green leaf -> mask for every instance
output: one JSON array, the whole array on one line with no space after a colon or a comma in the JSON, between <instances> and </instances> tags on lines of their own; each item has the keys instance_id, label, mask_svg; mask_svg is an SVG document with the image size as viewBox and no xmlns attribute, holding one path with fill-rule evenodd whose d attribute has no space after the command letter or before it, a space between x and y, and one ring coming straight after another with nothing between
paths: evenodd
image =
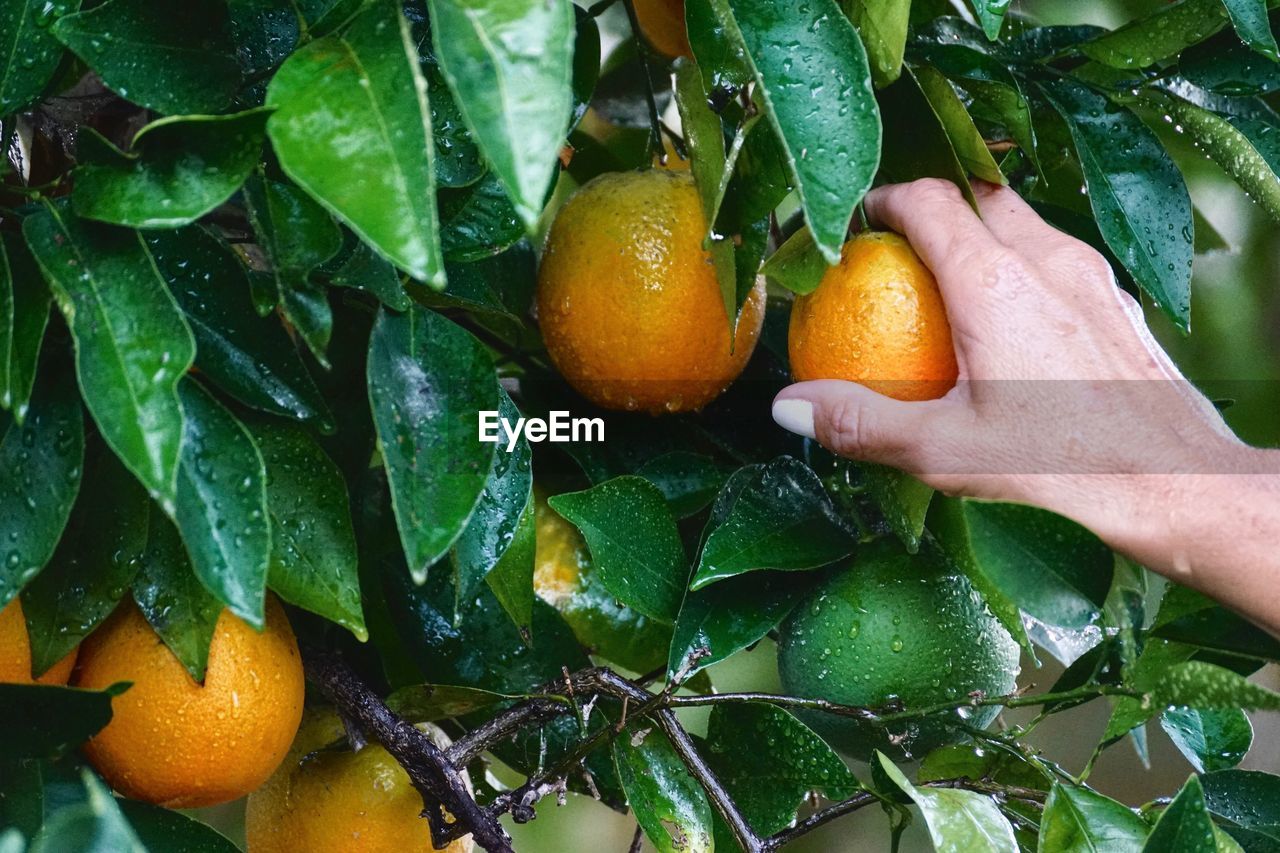
<instances>
[{"instance_id":1,"label":"green leaf","mask_svg":"<svg viewBox=\"0 0 1280 853\"><path fill-rule=\"evenodd\" d=\"M499 254L470 262L448 264L448 289L443 293L421 287L411 287L415 301L429 307L461 308L466 311L500 317L522 324L530 306L536 285L536 258L531 246L526 242L520 242Z\"/></svg>"},{"instance_id":2,"label":"green leaf","mask_svg":"<svg viewBox=\"0 0 1280 853\"><path fill-rule=\"evenodd\" d=\"M332 330L332 313L325 289L309 281L310 272L338 252L341 246L341 231L323 209L297 187L265 180L252 180L246 185L245 198L249 214L260 243L270 259L275 286L275 299L284 309L285 315L322 366L329 367L326 353Z\"/></svg>"},{"instance_id":3,"label":"green leaf","mask_svg":"<svg viewBox=\"0 0 1280 853\"><path fill-rule=\"evenodd\" d=\"M1188 708L1170 708L1161 713L1160 724L1178 749L1198 772L1210 772L1235 767L1244 758L1253 741L1253 728L1248 717L1241 709L1203 710Z\"/></svg>"},{"instance_id":4,"label":"green leaf","mask_svg":"<svg viewBox=\"0 0 1280 853\"><path fill-rule=\"evenodd\" d=\"M1011 826L992 798L974 792L960 789L930 788L913 786L902 772L882 753L877 752L876 758L880 767L894 784L901 788L921 810L937 853L1014 853L1019 849Z\"/></svg>"},{"instance_id":5,"label":"green leaf","mask_svg":"<svg viewBox=\"0 0 1280 853\"><path fill-rule=\"evenodd\" d=\"M1280 641L1237 615L1219 606L1201 594L1175 584L1169 584L1152 628L1154 636L1224 653L1265 661L1280 660Z\"/></svg>"},{"instance_id":6,"label":"green leaf","mask_svg":"<svg viewBox=\"0 0 1280 853\"><path fill-rule=\"evenodd\" d=\"M0 541L5 543L0 569L0 608L7 604L46 565L63 533L81 485L84 451L83 416L75 389L66 373L49 375L36 390L24 423L19 425L10 413L0 413L0 468L5 486L0 488Z\"/></svg>"},{"instance_id":7,"label":"green leaf","mask_svg":"<svg viewBox=\"0 0 1280 853\"><path fill-rule=\"evenodd\" d=\"M551 508L578 527L585 537L601 582L616 598L643 614L666 623L673 622L679 610L687 576L686 555L672 514L661 492L649 481L636 476L621 476L584 491L558 495L548 499Z\"/></svg>"},{"instance_id":8,"label":"green leaf","mask_svg":"<svg viewBox=\"0 0 1280 853\"><path fill-rule=\"evenodd\" d=\"M1230 96L1242 96L1266 94L1280 89L1280 62L1262 61L1257 53L1241 43L1232 35L1217 37L1187 50L1179 56L1178 69L1182 77L1194 85L1218 94Z\"/></svg>"},{"instance_id":9,"label":"green leaf","mask_svg":"<svg viewBox=\"0 0 1280 853\"><path fill-rule=\"evenodd\" d=\"M1205 774L1201 780L1207 805L1210 812L1242 828L1254 831L1280 842L1280 776L1260 771L1232 769Z\"/></svg>"},{"instance_id":10,"label":"green leaf","mask_svg":"<svg viewBox=\"0 0 1280 853\"><path fill-rule=\"evenodd\" d=\"M0 755L8 759L39 758L56 758L75 748L106 726L111 717L111 698L123 691L114 688L104 691L93 691L53 686L0 683Z\"/></svg>"},{"instance_id":11,"label":"green leaf","mask_svg":"<svg viewBox=\"0 0 1280 853\"><path fill-rule=\"evenodd\" d=\"M755 570L768 569L791 571L812 569L827 565L852 553L856 543L855 537L839 518L817 475L806 464L785 455L769 462L739 491L723 520L712 528L702 549L691 586L695 591L719 580Z\"/></svg>"},{"instance_id":12,"label":"green leaf","mask_svg":"<svg viewBox=\"0 0 1280 853\"><path fill-rule=\"evenodd\" d=\"M238 849L232 842L210 826L182 813L144 802L120 799L117 804L142 843L150 851L176 850L182 853L237 853Z\"/></svg>"},{"instance_id":13,"label":"green leaf","mask_svg":"<svg viewBox=\"0 0 1280 853\"><path fill-rule=\"evenodd\" d=\"M70 213L65 200L23 220L23 233L69 326L75 343L77 375L83 399L107 443L169 513L173 512L183 421L176 385L193 361L195 346L189 329L159 274L147 245L137 232L83 222Z\"/></svg>"},{"instance_id":14,"label":"green leaf","mask_svg":"<svg viewBox=\"0 0 1280 853\"><path fill-rule=\"evenodd\" d=\"M483 492L496 450L495 445L476 441L477 411L497 411L499 398L492 360L481 344L469 333L433 311L414 308L400 316L382 310L371 334L367 371L368 390L381 449L386 465L401 542L413 576L419 584L426 578L428 567L445 554L464 530Z\"/></svg>"},{"instance_id":15,"label":"green leaf","mask_svg":"<svg viewBox=\"0 0 1280 853\"><path fill-rule=\"evenodd\" d=\"M202 228L193 227L171 232L157 232L145 238L157 266L190 325L197 344L196 364L204 375L238 401L259 410L307 422L316 422L322 427L332 424L332 415L294 345L276 316L258 317L254 310L243 265L226 244Z\"/></svg>"},{"instance_id":16,"label":"green leaf","mask_svg":"<svg viewBox=\"0 0 1280 853\"><path fill-rule=\"evenodd\" d=\"M520 513L510 541L496 565L485 576L485 581L497 600L526 640L531 640L535 594L534 575L536 568L536 527L534 502L530 500ZM609 652L608 644L602 644L596 648L601 655Z\"/></svg>"},{"instance_id":17,"label":"green leaf","mask_svg":"<svg viewBox=\"0 0 1280 853\"><path fill-rule=\"evenodd\" d=\"M992 41L997 40L1010 4L1010 0L971 0L974 11L987 37Z\"/></svg>"},{"instance_id":18,"label":"green leaf","mask_svg":"<svg viewBox=\"0 0 1280 853\"><path fill-rule=\"evenodd\" d=\"M1173 706L1183 706L1212 710L1228 710L1233 708L1247 710L1280 710L1280 694L1248 680L1236 672L1214 664L1195 660L1179 663L1164 670L1150 684L1151 704L1158 708Z\"/></svg>"},{"instance_id":19,"label":"green leaf","mask_svg":"<svg viewBox=\"0 0 1280 853\"><path fill-rule=\"evenodd\" d=\"M848 463L857 465L870 496L880 509L889 527L910 553L917 553L921 543L928 510L932 502L934 490L915 478L896 469L871 463Z\"/></svg>"},{"instance_id":20,"label":"green leaf","mask_svg":"<svg viewBox=\"0 0 1280 853\"><path fill-rule=\"evenodd\" d=\"M1189 329L1190 283L1193 243L1191 206L1185 183L1155 135L1128 109L1114 104L1079 83L1063 78L1042 83L1042 90L1069 127L1088 190L1091 207L1104 240L1141 287L1180 329Z\"/></svg>"},{"instance_id":21,"label":"green leaf","mask_svg":"<svg viewBox=\"0 0 1280 853\"><path fill-rule=\"evenodd\" d=\"M1104 744L1118 739L1160 712L1167 706L1158 705L1149 692L1158 679L1169 669L1188 660L1196 652L1193 647L1149 637L1144 644L1141 653L1135 661L1125 663L1124 680L1135 689L1148 692L1141 697L1119 697L1114 702L1112 712L1103 739Z\"/></svg>"},{"instance_id":22,"label":"green leaf","mask_svg":"<svg viewBox=\"0 0 1280 853\"><path fill-rule=\"evenodd\" d=\"M1223 0L1180 0L1174 3L1160 6L1147 16L1111 32L1106 32L1080 45L1080 50L1091 59L1116 68L1132 69L1143 68L1180 53L1184 49L1209 37L1224 27L1228 20L1228 13Z\"/></svg>"},{"instance_id":23,"label":"green leaf","mask_svg":"<svg viewBox=\"0 0 1280 853\"><path fill-rule=\"evenodd\" d=\"M0 6L0 52L10 58L0 75L0 115L9 115L25 107L39 96L55 73L63 56L63 46L50 32L51 25L58 17L79 11L79 0L63 0L59 2L44 0L15 0ZM21 61L15 61L20 53Z\"/></svg>"},{"instance_id":24,"label":"green leaf","mask_svg":"<svg viewBox=\"0 0 1280 853\"><path fill-rule=\"evenodd\" d=\"M831 0L713 0L718 9L730 5L733 14L720 17L746 47L764 111L780 140L789 173L793 176L807 224L828 264L838 260L854 208L870 187L880 159L881 120L873 92L865 51L852 25Z\"/></svg>"},{"instance_id":25,"label":"green leaf","mask_svg":"<svg viewBox=\"0 0 1280 853\"><path fill-rule=\"evenodd\" d=\"M400 688L387 697L386 703L391 710L400 716L415 723L430 722L458 717L503 703L517 697L476 688L452 685L421 684Z\"/></svg>"},{"instance_id":26,"label":"green leaf","mask_svg":"<svg viewBox=\"0 0 1280 853\"><path fill-rule=\"evenodd\" d=\"M0 823L5 829L0 831L0 851L7 853L23 853L25 846L24 837L32 837L37 833L44 819L45 802L44 781L45 764L41 760L5 757L0 758ZM9 838L16 836L16 846L6 838L6 832Z\"/></svg>"},{"instance_id":27,"label":"green leaf","mask_svg":"<svg viewBox=\"0 0 1280 853\"><path fill-rule=\"evenodd\" d=\"M465 120L488 163L502 183L526 229L533 231L558 168L558 156L564 141L573 104L572 64L575 29L572 3L561 0L428 0L437 57Z\"/></svg>"},{"instance_id":28,"label":"green leaf","mask_svg":"<svg viewBox=\"0 0 1280 853\"><path fill-rule=\"evenodd\" d=\"M369 0L297 0L296 13L305 23L307 31L316 38L326 36L350 22L352 18L369 5Z\"/></svg>"},{"instance_id":29,"label":"green leaf","mask_svg":"<svg viewBox=\"0 0 1280 853\"><path fill-rule=\"evenodd\" d=\"M711 807L702 788L690 775L684 764L661 732L642 721L630 727L614 740L612 749L619 777L637 822L659 853L709 853L713 848Z\"/></svg>"},{"instance_id":30,"label":"green leaf","mask_svg":"<svg viewBox=\"0 0 1280 853\"><path fill-rule=\"evenodd\" d=\"M267 584L286 601L317 614L351 631L362 642L368 637L361 606L356 542L351 519L347 488L341 472L307 430L295 425L262 420L252 423L250 430L263 456L266 476L266 504L271 526L271 553Z\"/></svg>"},{"instance_id":31,"label":"green leaf","mask_svg":"<svg viewBox=\"0 0 1280 853\"><path fill-rule=\"evenodd\" d=\"M398 311L407 311L411 303L394 266L371 249L367 244L360 242L351 254L331 276L329 284L361 290L372 295L389 308Z\"/></svg>"},{"instance_id":32,"label":"green leaf","mask_svg":"<svg viewBox=\"0 0 1280 853\"><path fill-rule=\"evenodd\" d=\"M956 184L970 204L976 209L976 204L965 168L959 159L943 125L912 74L903 74L899 80L881 93L880 108L883 116L884 134L881 173L885 179L896 182L908 182L924 177L944 178Z\"/></svg>"},{"instance_id":33,"label":"green leaf","mask_svg":"<svg viewBox=\"0 0 1280 853\"><path fill-rule=\"evenodd\" d=\"M243 77L247 82L236 98L236 103L243 106L256 106L263 102L270 75L297 46L303 23L295 6L285 0L227 0L231 36Z\"/></svg>"},{"instance_id":34,"label":"green leaf","mask_svg":"<svg viewBox=\"0 0 1280 853\"><path fill-rule=\"evenodd\" d=\"M727 472L710 457L702 454L677 450L653 457L636 469L635 473L653 483L663 494L676 517L682 519L696 514L710 503L728 478Z\"/></svg>"},{"instance_id":35,"label":"green leaf","mask_svg":"<svg viewBox=\"0 0 1280 853\"><path fill-rule=\"evenodd\" d=\"M229 33L227 7L216 0L191 0L183 5L181 14L175 14L171 5L161 0L111 0L86 11L64 16L52 25L52 33L98 74L107 87L136 104L167 114L199 114L219 112L228 104L241 83L241 74Z\"/></svg>"},{"instance_id":36,"label":"green leaf","mask_svg":"<svg viewBox=\"0 0 1280 853\"><path fill-rule=\"evenodd\" d=\"M35 261L19 233L0 234L0 409L11 410L20 423L25 419L35 380L39 354L48 320L52 298Z\"/></svg>"},{"instance_id":37,"label":"green leaf","mask_svg":"<svg viewBox=\"0 0 1280 853\"><path fill-rule=\"evenodd\" d=\"M207 588L236 615L254 627L262 627L265 590L271 546L271 528L268 520L264 462L253 438L243 424L195 381L188 379L179 387L186 416L175 521L189 553L195 574Z\"/></svg>"},{"instance_id":38,"label":"green leaf","mask_svg":"<svg viewBox=\"0 0 1280 853\"><path fill-rule=\"evenodd\" d=\"M1267 0L1223 0L1223 4L1240 39L1258 53L1273 61L1280 60L1280 52L1269 21Z\"/></svg>"},{"instance_id":39,"label":"green leaf","mask_svg":"<svg viewBox=\"0 0 1280 853\"><path fill-rule=\"evenodd\" d=\"M148 853L146 849L124 816L116 798L87 766L79 771L87 796L84 801L63 807L51 816L32 843L29 853Z\"/></svg>"},{"instance_id":40,"label":"green leaf","mask_svg":"<svg viewBox=\"0 0 1280 853\"><path fill-rule=\"evenodd\" d=\"M43 673L67 655L114 610L137 574L146 541L149 506L144 490L111 453L102 453L91 471L66 532L48 565L22 592L22 606L31 639L32 669L37 676Z\"/></svg>"},{"instance_id":41,"label":"green leaf","mask_svg":"<svg viewBox=\"0 0 1280 853\"><path fill-rule=\"evenodd\" d=\"M1058 782L1053 787L1046 802L1040 829L1039 850L1043 853L1137 853L1142 851L1149 827L1137 814L1122 804L1087 788L1068 785Z\"/></svg>"},{"instance_id":42,"label":"green leaf","mask_svg":"<svg viewBox=\"0 0 1280 853\"><path fill-rule=\"evenodd\" d=\"M911 7L910 0L851 0L845 5L866 49L873 77L877 87L883 87L892 83L900 76L905 50Z\"/></svg>"},{"instance_id":43,"label":"green leaf","mask_svg":"<svg viewBox=\"0 0 1280 853\"><path fill-rule=\"evenodd\" d=\"M961 164L968 172L981 179L1002 186L1008 182L988 149L968 110L952 85L943 74L930 66L913 66L909 69L942 125Z\"/></svg>"},{"instance_id":44,"label":"green leaf","mask_svg":"<svg viewBox=\"0 0 1280 853\"><path fill-rule=\"evenodd\" d=\"M760 273L768 277L770 281L799 295L808 294L818 287L829 267L807 227L802 226L793 234L769 257L761 268Z\"/></svg>"},{"instance_id":45,"label":"green leaf","mask_svg":"<svg viewBox=\"0 0 1280 853\"><path fill-rule=\"evenodd\" d=\"M277 108L266 126L281 166L289 176L382 255L419 280L440 288L445 283L435 203L434 152L426 90L408 23L393 3L377 0L341 34L318 39L294 53L277 72L268 88L267 105Z\"/></svg>"},{"instance_id":46,"label":"green leaf","mask_svg":"<svg viewBox=\"0 0 1280 853\"><path fill-rule=\"evenodd\" d=\"M447 261L455 263L466 263L484 259L503 251L517 242L524 235L524 228L502 185L492 172L487 172L470 186L458 189L441 189L438 199L442 250Z\"/></svg>"},{"instance_id":47,"label":"green leaf","mask_svg":"<svg viewBox=\"0 0 1280 853\"><path fill-rule=\"evenodd\" d=\"M83 217L135 228L170 228L189 224L226 201L243 183L258 162L269 112L261 109L224 116L172 116L147 124L133 139L129 153L110 162L86 163L76 169L72 196L74 211Z\"/></svg>"},{"instance_id":48,"label":"green leaf","mask_svg":"<svg viewBox=\"0 0 1280 853\"><path fill-rule=\"evenodd\" d=\"M1218 848L1214 826L1207 808L1201 783L1196 776L1191 776L1178 794L1166 808L1152 830L1143 849L1151 853L1217 853Z\"/></svg>"},{"instance_id":49,"label":"green leaf","mask_svg":"<svg viewBox=\"0 0 1280 853\"><path fill-rule=\"evenodd\" d=\"M785 710L765 704L738 703L713 706L707 726L706 759L753 829L764 837L789 827L795 821L799 807L814 791L830 800L839 801L851 796L862 787L840 757L814 732Z\"/></svg>"},{"instance_id":50,"label":"green leaf","mask_svg":"<svg viewBox=\"0 0 1280 853\"><path fill-rule=\"evenodd\" d=\"M161 513L153 511L149 515L149 523L139 571L132 587L133 597L143 615L165 644L197 682L203 682L210 646L223 605L196 577L191 562L176 526Z\"/></svg>"}]
</instances>

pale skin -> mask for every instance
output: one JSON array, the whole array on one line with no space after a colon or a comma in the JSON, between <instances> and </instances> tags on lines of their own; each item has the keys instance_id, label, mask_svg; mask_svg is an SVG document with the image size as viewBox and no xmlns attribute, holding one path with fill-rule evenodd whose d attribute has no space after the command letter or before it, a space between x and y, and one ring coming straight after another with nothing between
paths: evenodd
<instances>
[{"instance_id":1,"label":"pale skin","mask_svg":"<svg viewBox=\"0 0 1280 853\"><path fill-rule=\"evenodd\" d=\"M830 380L796 383L778 394L772 414L782 427L812 438L839 455L896 466L948 494L1024 503L1056 512L1089 528L1114 549L1170 579L1202 592L1280 636L1280 451L1250 448L1233 435L1212 404L1193 388L1149 335L1137 302L1117 286L1109 264L1095 249L1049 226L1011 189L978 184L979 218L949 181L926 180L877 188L867 195L864 206L871 225L904 234L937 279L952 330L961 379L943 399L901 403L852 382Z\"/></svg>"}]
</instances>

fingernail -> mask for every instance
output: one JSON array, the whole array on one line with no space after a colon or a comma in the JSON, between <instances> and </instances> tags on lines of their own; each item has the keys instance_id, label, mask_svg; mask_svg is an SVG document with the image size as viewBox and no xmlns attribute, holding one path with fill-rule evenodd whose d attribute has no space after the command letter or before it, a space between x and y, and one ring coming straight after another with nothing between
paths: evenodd
<instances>
[{"instance_id":1,"label":"fingernail","mask_svg":"<svg viewBox=\"0 0 1280 853\"><path fill-rule=\"evenodd\" d=\"M801 399L791 398L776 401L772 408L772 417L778 425L789 431L811 439L816 437L814 422L814 410L812 402Z\"/></svg>"}]
</instances>

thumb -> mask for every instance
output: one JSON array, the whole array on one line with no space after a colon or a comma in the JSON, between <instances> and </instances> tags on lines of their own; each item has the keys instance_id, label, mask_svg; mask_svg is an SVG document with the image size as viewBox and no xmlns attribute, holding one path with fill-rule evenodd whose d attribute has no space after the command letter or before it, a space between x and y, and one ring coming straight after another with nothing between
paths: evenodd
<instances>
[{"instance_id":1,"label":"thumb","mask_svg":"<svg viewBox=\"0 0 1280 853\"><path fill-rule=\"evenodd\" d=\"M838 380L820 380L794 384L780 392L772 406L773 419L785 429L816 440L833 453L855 459L913 469L927 446L927 434L932 426L940 401L904 402L887 397L856 383Z\"/></svg>"}]
</instances>

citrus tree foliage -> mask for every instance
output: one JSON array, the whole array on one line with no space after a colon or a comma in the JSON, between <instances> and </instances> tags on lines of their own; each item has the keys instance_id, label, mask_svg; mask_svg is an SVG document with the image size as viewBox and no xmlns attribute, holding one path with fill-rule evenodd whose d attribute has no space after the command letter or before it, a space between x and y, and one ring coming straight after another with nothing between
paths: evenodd
<instances>
[{"instance_id":1,"label":"citrus tree foliage","mask_svg":"<svg viewBox=\"0 0 1280 853\"><path fill-rule=\"evenodd\" d=\"M864 192L878 182L944 177L969 195L971 178L1013 185L1049 220L1106 253L1121 282L1188 330L1192 253L1211 244L1165 142L1184 132L1271 215L1280 217L1280 121L1269 98L1280 86L1276 44L1263 0L1178 0L1114 31L1018 21L999 0L686 0L690 56L669 60L627 29L630 1L508 0L2 0L0 106L7 157L0 230L0 606L21 595L38 671L55 663L129 597L195 678L203 675L213 623L222 607L259 626L268 589L287 602L304 647L338 654L320 672L353 678L408 719L445 721L460 741L445 757L452 773L490 752L528 780L512 792L481 785L472 804L440 800L487 847L502 848L503 834L478 822L532 818L531 802L565 786L627 810L659 849L771 849L861 806L883 806L891 827L922 820L938 850L1270 851L1280 845L1280 777L1235 768L1253 739L1245 710L1280 708L1280 698L1245 677L1280 654L1278 643L1203 597L1173 585L1150 611L1146 576L1074 524L1038 510L941 497L897 471L837 461L772 426L766 405L786 380L786 292L807 293L838 254ZM759 353L735 388L700 413L662 418L609 414L607 444L479 444L475 412L592 414L550 370L530 314L539 224L569 189L603 172L647 167L667 149L692 160L726 306L737 310L762 266L775 288ZM1041 694L957 697L945 708L837 708L803 696L714 697L715 664L763 640L819 580L875 539L940 560L966 577L1026 653L1069 663L1060 682ZM113 797L74 751L109 720L111 693L0 684L0 850L233 850L214 830L177 813ZM1188 760L1189 782L1138 811L1091 790L1087 767L1060 768L1022 743L1045 717L1087 701L1112 706L1096 750L1165 733ZM824 712L903 721L975 705L1040 708L1031 721L894 765L884 756L852 770L803 720ZM535 478L586 540L588 581L565 612L534 595ZM714 704L704 737L687 734L677 710ZM674 99L682 136L657 121ZM603 58L601 28L624 38ZM376 736L380 718L355 715Z\"/></svg>"}]
</instances>

